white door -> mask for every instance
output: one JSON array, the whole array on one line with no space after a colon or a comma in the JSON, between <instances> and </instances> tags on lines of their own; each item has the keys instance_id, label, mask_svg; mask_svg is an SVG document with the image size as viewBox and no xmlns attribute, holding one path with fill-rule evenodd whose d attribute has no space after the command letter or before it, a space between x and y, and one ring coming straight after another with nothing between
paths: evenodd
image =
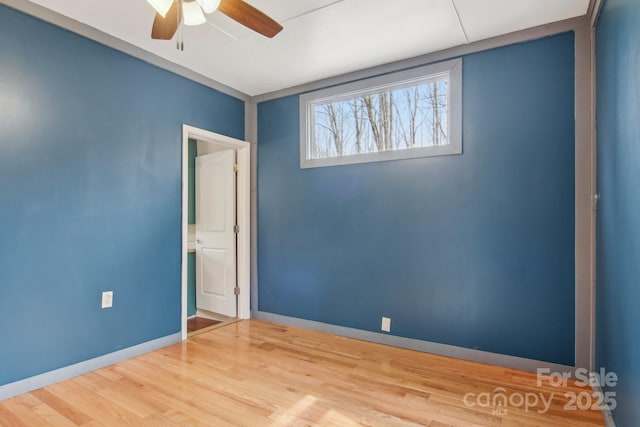
<instances>
[{"instance_id":1,"label":"white door","mask_svg":"<svg viewBox=\"0 0 640 427\"><path fill-rule=\"evenodd\" d=\"M234 228L236 219L236 174L234 170L235 150L229 149L224 151L196 157L196 304L197 308L229 316L236 317L236 296L234 291L236 284L236 236Z\"/></svg>"}]
</instances>

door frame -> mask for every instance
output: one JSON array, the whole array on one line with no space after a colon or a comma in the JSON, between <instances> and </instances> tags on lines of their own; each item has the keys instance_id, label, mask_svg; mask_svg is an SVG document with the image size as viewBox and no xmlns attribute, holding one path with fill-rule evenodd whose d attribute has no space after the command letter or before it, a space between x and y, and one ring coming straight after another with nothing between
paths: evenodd
<instances>
[{"instance_id":1,"label":"door frame","mask_svg":"<svg viewBox=\"0 0 640 427\"><path fill-rule=\"evenodd\" d=\"M183 124L182 129L182 183L181 190L182 194L181 221L182 232L181 245L181 328L182 340L187 339L187 262L188 240L188 140L193 139L227 148L236 150L238 167L236 190L237 208L237 218L239 229L237 236L237 281L239 289L237 318L242 319L250 319L250 176L250 143L206 130Z\"/></svg>"}]
</instances>

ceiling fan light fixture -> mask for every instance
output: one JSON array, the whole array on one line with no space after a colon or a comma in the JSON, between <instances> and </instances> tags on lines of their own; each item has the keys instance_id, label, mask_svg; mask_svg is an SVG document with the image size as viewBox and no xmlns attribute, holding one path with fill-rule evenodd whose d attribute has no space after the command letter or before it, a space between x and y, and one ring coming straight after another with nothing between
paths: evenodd
<instances>
[{"instance_id":1,"label":"ceiling fan light fixture","mask_svg":"<svg viewBox=\"0 0 640 427\"><path fill-rule=\"evenodd\" d=\"M189 26L193 26L202 24L206 22L206 19L204 15L203 11L199 5L194 1L190 2L182 2L183 10L183 14L184 24Z\"/></svg>"},{"instance_id":2,"label":"ceiling fan light fixture","mask_svg":"<svg viewBox=\"0 0 640 427\"><path fill-rule=\"evenodd\" d=\"M173 0L147 0L148 3L164 18L171 7L173 3Z\"/></svg>"},{"instance_id":3,"label":"ceiling fan light fixture","mask_svg":"<svg viewBox=\"0 0 640 427\"><path fill-rule=\"evenodd\" d=\"M201 6L205 13L209 14L217 10L220 4L220 0L196 0L199 5Z\"/></svg>"}]
</instances>

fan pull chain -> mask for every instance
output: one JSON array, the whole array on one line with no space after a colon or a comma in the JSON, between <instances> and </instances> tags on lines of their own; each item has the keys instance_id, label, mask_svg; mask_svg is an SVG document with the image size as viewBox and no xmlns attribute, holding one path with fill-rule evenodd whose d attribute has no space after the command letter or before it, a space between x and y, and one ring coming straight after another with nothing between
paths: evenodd
<instances>
[{"instance_id":1,"label":"fan pull chain","mask_svg":"<svg viewBox=\"0 0 640 427\"><path fill-rule=\"evenodd\" d=\"M178 1L178 12L176 15L177 27L179 27L180 21L180 16L182 12L182 0ZM179 50L180 50L180 35L178 32L176 35L176 49Z\"/></svg>"},{"instance_id":2,"label":"fan pull chain","mask_svg":"<svg viewBox=\"0 0 640 427\"><path fill-rule=\"evenodd\" d=\"M178 3L179 11L176 15L177 22L177 26L180 28L180 32L177 34L176 39L176 49L182 51L184 51L184 40L183 27L185 26L181 26L180 23L182 15L183 7L183 0L179 0Z\"/></svg>"}]
</instances>

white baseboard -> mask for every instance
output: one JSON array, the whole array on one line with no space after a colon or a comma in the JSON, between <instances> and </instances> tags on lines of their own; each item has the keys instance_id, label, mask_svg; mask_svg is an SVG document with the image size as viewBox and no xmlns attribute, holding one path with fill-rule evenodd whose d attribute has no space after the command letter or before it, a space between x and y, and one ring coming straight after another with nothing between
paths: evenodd
<instances>
[{"instance_id":1,"label":"white baseboard","mask_svg":"<svg viewBox=\"0 0 640 427\"><path fill-rule=\"evenodd\" d=\"M1 386L0 387L0 401L71 378L150 352L179 342L181 341L181 333L177 333L150 341L124 349L48 372Z\"/></svg>"},{"instance_id":2,"label":"white baseboard","mask_svg":"<svg viewBox=\"0 0 640 427\"><path fill-rule=\"evenodd\" d=\"M291 326L300 327L362 340L429 353L510 368L535 372L539 368L548 368L553 372L573 372L575 367L560 364L489 352L444 344L425 341L346 327L259 311L253 313L255 318Z\"/></svg>"},{"instance_id":3,"label":"white baseboard","mask_svg":"<svg viewBox=\"0 0 640 427\"><path fill-rule=\"evenodd\" d=\"M608 407L603 407L602 412L606 427L616 427L615 421L614 421L612 413ZM595 373L591 372L590 375L591 383L593 392L602 394L603 392L598 377Z\"/></svg>"}]
</instances>

